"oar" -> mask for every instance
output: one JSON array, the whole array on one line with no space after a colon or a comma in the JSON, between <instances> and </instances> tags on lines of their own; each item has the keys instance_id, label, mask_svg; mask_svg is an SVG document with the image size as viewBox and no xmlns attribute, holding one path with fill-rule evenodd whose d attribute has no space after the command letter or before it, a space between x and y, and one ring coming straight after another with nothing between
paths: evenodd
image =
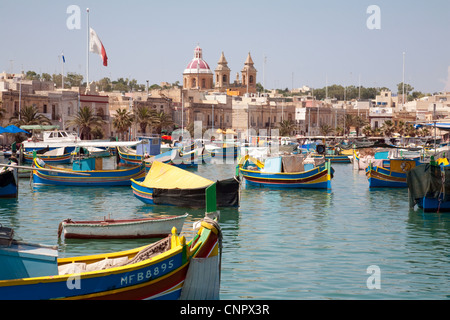
<instances>
[{"instance_id":1,"label":"oar","mask_svg":"<svg viewBox=\"0 0 450 320\"><path fill-rule=\"evenodd\" d=\"M38 168L32 167L20 166L4 164L0 164L0 167L12 167L22 169L36 170L43 171L55 172L64 173L68 173L78 175L86 176L90 176L91 175L87 173L71 172L66 171L62 170L54 169Z\"/></svg>"}]
</instances>

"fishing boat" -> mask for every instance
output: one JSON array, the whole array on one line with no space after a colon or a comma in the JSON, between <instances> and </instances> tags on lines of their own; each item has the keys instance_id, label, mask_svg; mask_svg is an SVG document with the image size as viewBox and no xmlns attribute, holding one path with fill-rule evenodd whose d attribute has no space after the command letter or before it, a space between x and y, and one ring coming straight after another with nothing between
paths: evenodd
<instances>
[{"instance_id":1,"label":"fishing boat","mask_svg":"<svg viewBox=\"0 0 450 320\"><path fill-rule=\"evenodd\" d=\"M342 154L342 149L339 147L328 147L326 148L322 145L318 145L316 150L317 152L312 154L312 157L321 158L319 157L324 157L325 161L329 161L332 163L351 163L351 155L346 154Z\"/></svg>"},{"instance_id":2,"label":"fishing boat","mask_svg":"<svg viewBox=\"0 0 450 320\"><path fill-rule=\"evenodd\" d=\"M27 140L22 142L23 149L24 153L46 149L52 150L55 149L65 147L67 152L74 152L77 147L83 147L112 148L119 147L117 146L137 147L144 144L145 140L129 141L112 141L90 140L81 140L77 134L73 132L62 130L58 130L50 130L44 131L38 134L33 134L33 136ZM38 127L38 128L43 126L21 126L21 128Z\"/></svg>"},{"instance_id":3,"label":"fishing boat","mask_svg":"<svg viewBox=\"0 0 450 320\"><path fill-rule=\"evenodd\" d=\"M104 220L94 221L75 221L68 219L61 222L58 229L58 237L62 235L67 239L134 239L149 238L164 237L171 233L172 227L176 227L180 233L183 227L184 222L188 214L179 216L164 216L138 219L116 220L104 217Z\"/></svg>"},{"instance_id":4,"label":"fishing boat","mask_svg":"<svg viewBox=\"0 0 450 320\"><path fill-rule=\"evenodd\" d=\"M157 161L154 161L144 180L141 182L131 179L131 186L134 196L138 199L147 204L168 205L172 205L184 207L205 208L205 189L215 182L180 168ZM216 181L217 206L222 207L235 207L239 206L239 191L240 183L237 177Z\"/></svg>"},{"instance_id":5,"label":"fishing boat","mask_svg":"<svg viewBox=\"0 0 450 320\"><path fill-rule=\"evenodd\" d=\"M13 243L9 246L0 248L0 300L43 300L54 299L79 300L83 299L92 300L190 299L196 296L202 299L217 299L220 282L221 231L218 223L214 220L205 217L200 223L199 229L188 243L184 236L179 236L175 227L170 235L152 244L125 251L76 257L62 258L57 257L58 250L50 248L38 248L19 243ZM207 268L202 271L201 266ZM196 267L196 272L191 272Z\"/></svg>"},{"instance_id":6,"label":"fishing boat","mask_svg":"<svg viewBox=\"0 0 450 320\"><path fill-rule=\"evenodd\" d=\"M67 147L69 152L73 151L76 144L81 140L76 132L72 132L64 130L56 130L47 130L40 133L35 133L32 137L27 140L22 142L25 153L49 148L48 149L52 150L58 148Z\"/></svg>"},{"instance_id":7,"label":"fishing boat","mask_svg":"<svg viewBox=\"0 0 450 320\"><path fill-rule=\"evenodd\" d=\"M303 159L302 155L295 155L274 157L265 159L263 162L247 155L239 161L239 171L249 185L261 187L282 188L297 188L320 189L331 189L331 182L333 171L329 162L326 162L322 159Z\"/></svg>"},{"instance_id":8,"label":"fishing boat","mask_svg":"<svg viewBox=\"0 0 450 320\"><path fill-rule=\"evenodd\" d=\"M407 188L407 172L415 167L419 162L419 158L415 159L388 159L382 161L382 166L373 166L371 163L366 169L366 174L369 184L369 188Z\"/></svg>"},{"instance_id":9,"label":"fishing boat","mask_svg":"<svg viewBox=\"0 0 450 320\"><path fill-rule=\"evenodd\" d=\"M33 179L33 183L37 185L82 186L127 186L131 185L130 179L141 179L145 177L145 166L142 162L140 165L123 169L105 169L102 165L104 158L95 158L83 159L73 162L72 169L68 168L53 167L38 158L34 159ZM48 172L44 169L55 169L58 171Z\"/></svg>"},{"instance_id":10,"label":"fishing boat","mask_svg":"<svg viewBox=\"0 0 450 320\"><path fill-rule=\"evenodd\" d=\"M137 154L133 149L124 147L118 147L118 153L120 160L120 164L126 166L135 165L143 161L145 162L147 172L150 169L153 162L157 161L176 166L183 169L190 168L197 168L200 161L198 157L198 150L188 151L190 152L182 152L176 148L154 156L144 155Z\"/></svg>"},{"instance_id":11,"label":"fishing boat","mask_svg":"<svg viewBox=\"0 0 450 320\"><path fill-rule=\"evenodd\" d=\"M23 159L25 163L32 163L34 158L34 157L38 157L44 161L48 163L55 164L69 164L72 160L72 154L66 150L66 147L57 148L50 151L49 148L42 149L37 151L27 152L23 153Z\"/></svg>"},{"instance_id":12,"label":"fishing boat","mask_svg":"<svg viewBox=\"0 0 450 320\"><path fill-rule=\"evenodd\" d=\"M410 207L414 208L416 204L420 208L425 212L450 212L450 167L447 158L439 158L435 162L433 158L429 163L419 165L407 172L407 182Z\"/></svg>"},{"instance_id":13,"label":"fishing boat","mask_svg":"<svg viewBox=\"0 0 450 320\"><path fill-rule=\"evenodd\" d=\"M5 166L0 168L0 198L18 198L18 184L19 186L18 176L17 159L11 157L8 164L11 166Z\"/></svg>"}]
</instances>

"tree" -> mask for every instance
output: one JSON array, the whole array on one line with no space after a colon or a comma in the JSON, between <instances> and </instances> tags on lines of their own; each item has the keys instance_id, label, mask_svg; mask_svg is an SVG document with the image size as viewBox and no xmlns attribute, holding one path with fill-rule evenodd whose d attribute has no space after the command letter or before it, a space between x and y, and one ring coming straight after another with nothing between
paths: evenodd
<instances>
[{"instance_id":1,"label":"tree","mask_svg":"<svg viewBox=\"0 0 450 320\"><path fill-rule=\"evenodd\" d=\"M106 77L105 77L100 80L96 82L96 84L100 91L111 92L112 90L112 84L110 78Z\"/></svg>"},{"instance_id":2,"label":"tree","mask_svg":"<svg viewBox=\"0 0 450 320\"><path fill-rule=\"evenodd\" d=\"M344 130L344 135L350 132L350 128L353 126L355 126L355 117L352 115L347 113L347 114L344 115L345 123Z\"/></svg>"},{"instance_id":3,"label":"tree","mask_svg":"<svg viewBox=\"0 0 450 320\"><path fill-rule=\"evenodd\" d=\"M76 126L80 128L80 139L90 140L92 135L91 134L92 129L97 126L102 126L104 122L101 118L95 115L92 109L88 106L83 106L78 112L73 120L68 121L68 124Z\"/></svg>"},{"instance_id":4,"label":"tree","mask_svg":"<svg viewBox=\"0 0 450 320\"><path fill-rule=\"evenodd\" d=\"M354 127L355 127L357 136L359 136L360 130L362 128L365 126L366 126L367 122L366 120L359 116L356 116L353 123Z\"/></svg>"},{"instance_id":5,"label":"tree","mask_svg":"<svg viewBox=\"0 0 450 320\"><path fill-rule=\"evenodd\" d=\"M1 124L4 117L5 112L6 112L4 108L3 110L3 102L4 101L0 100L0 124Z\"/></svg>"},{"instance_id":6,"label":"tree","mask_svg":"<svg viewBox=\"0 0 450 320\"><path fill-rule=\"evenodd\" d=\"M322 135L326 136L330 135L328 134L334 131L333 130L332 127L327 124L321 124L319 128Z\"/></svg>"},{"instance_id":7,"label":"tree","mask_svg":"<svg viewBox=\"0 0 450 320\"><path fill-rule=\"evenodd\" d=\"M170 116L163 112L158 112L160 113L156 113L153 118L153 123L154 123L157 130L158 134L161 134L162 130L163 129L167 127L172 126L174 122Z\"/></svg>"},{"instance_id":8,"label":"tree","mask_svg":"<svg viewBox=\"0 0 450 320\"><path fill-rule=\"evenodd\" d=\"M391 137L394 132L395 128L394 123L390 120L386 120L383 124L381 128L381 130L385 136L390 137Z\"/></svg>"},{"instance_id":9,"label":"tree","mask_svg":"<svg viewBox=\"0 0 450 320\"><path fill-rule=\"evenodd\" d=\"M363 126L362 132L365 136L369 137L373 135L373 131L370 125L369 124L367 125L364 127Z\"/></svg>"},{"instance_id":10,"label":"tree","mask_svg":"<svg viewBox=\"0 0 450 320\"><path fill-rule=\"evenodd\" d=\"M34 106L24 106L20 111L20 113L15 112L15 114L9 119L10 123L19 127L23 125L40 125L51 124L51 120L39 112L38 108Z\"/></svg>"},{"instance_id":11,"label":"tree","mask_svg":"<svg viewBox=\"0 0 450 320\"><path fill-rule=\"evenodd\" d=\"M25 75L25 79L28 80L38 80L40 79L40 75L35 72L36 71L27 71Z\"/></svg>"},{"instance_id":12,"label":"tree","mask_svg":"<svg viewBox=\"0 0 450 320\"><path fill-rule=\"evenodd\" d=\"M123 109L119 108L120 109L117 109L113 119L113 125L115 129L119 132L119 135L122 135L122 140L124 140L124 135L131 126L133 122L133 115L124 108Z\"/></svg>"},{"instance_id":13,"label":"tree","mask_svg":"<svg viewBox=\"0 0 450 320\"><path fill-rule=\"evenodd\" d=\"M141 105L136 108L136 113L135 111L134 118L135 122L139 125L142 133L145 134L146 132L146 128L149 124L150 126L154 123L153 119L156 113L147 106L143 106Z\"/></svg>"},{"instance_id":14,"label":"tree","mask_svg":"<svg viewBox=\"0 0 450 320\"><path fill-rule=\"evenodd\" d=\"M295 125L293 121L291 120L281 120L283 121L279 122L280 136L289 136L292 131L295 127Z\"/></svg>"},{"instance_id":15,"label":"tree","mask_svg":"<svg viewBox=\"0 0 450 320\"><path fill-rule=\"evenodd\" d=\"M67 83L69 87L81 87L83 83L83 76L79 74L73 73L67 73L66 77L65 78L65 84L67 80Z\"/></svg>"}]
</instances>

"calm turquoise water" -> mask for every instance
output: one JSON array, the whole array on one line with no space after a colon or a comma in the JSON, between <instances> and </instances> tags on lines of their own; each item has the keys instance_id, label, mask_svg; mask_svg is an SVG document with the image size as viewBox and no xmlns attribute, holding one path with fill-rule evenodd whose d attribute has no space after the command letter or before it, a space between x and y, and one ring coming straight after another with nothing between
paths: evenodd
<instances>
[{"instance_id":1,"label":"calm turquoise water","mask_svg":"<svg viewBox=\"0 0 450 320\"><path fill-rule=\"evenodd\" d=\"M273 190L242 186L240 209L221 209L221 225L224 236L223 242L221 299L441 299L450 298L450 214L424 213L418 209L409 210L407 189L370 191L364 173L353 170L352 164L336 164L331 192L312 190ZM204 216L203 210L146 205L135 198L129 187L101 188L85 188L31 187L29 179L21 179L19 200L0 200L0 223L15 229L16 239L50 245L59 245L61 257L81 255L129 249L145 244L148 240L91 240L57 240L58 224L65 219L101 219L109 214L114 218L135 218L160 215L190 213L183 230L189 240L192 230L192 223ZM220 179L231 177L235 171L235 165L210 165L200 165L197 173L207 178ZM374 265L379 267L379 289L369 289L366 282L371 275L366 268Z\"/></svg>"}]
</instances>

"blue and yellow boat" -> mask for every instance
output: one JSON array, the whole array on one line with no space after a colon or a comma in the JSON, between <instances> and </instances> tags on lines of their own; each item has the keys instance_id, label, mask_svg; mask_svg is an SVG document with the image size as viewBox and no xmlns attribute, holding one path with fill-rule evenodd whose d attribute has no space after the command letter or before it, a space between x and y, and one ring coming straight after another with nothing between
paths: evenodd
<instances>
[{"instance_id":1,"label":"blue and yellow boat","mask_svg":"<svg viewBox=\"0 0 450 320\"><path fill-rule=\"evenodd\" d=\"M185 207L201 208L206 207L205 197L204 196L206 188L216 183L217 206L222 207L235 207L239 206L239 193L240 183L238 179L233 178L215 182L193 173L174 166L157 161L154 161L143 182L131 179L131 186L134 196L138 199L147 204L175 205Z\"/></svg>"},{"instance_id":2,"label":"blue and yellow boat","mask_svg":"<svg viewBox=\"0 0 450 320\"><path fill-rule=\"evenodd\" d=\"M277 188L296 188L319 189L331 189L331 182L333 171L329 162L323 162L317 165L306 165L302 164L303 170L283 170L282 158L280 157L266 159L264 163L247 155L239 163L239 171L245 179L248 184L253 186Z\"/></svg>"},{"instance_id":3,"label":"blue and yellow boat","mask_svg":"<svg viewBox=\"0 0 450 320\"><path fill-rule=\"evenodd\" d=\"M416 205L425 212L450 212L450 166L447 158L440 158L435 161L431 159L430 163L421 164L407 172L407 182L410 207L412 208Z\"/></svg>"},{"instance_id":4,"label":"blue and yellow boat","mask_svg":"<svg viewBox=\"0 0 450 320\"><path fill-rule=\"evenodd\" d=\"M57 258L57 249L42 257L36 248L30 248L29 255L25 253L20 254L16 252L27 250L26 246L19 243L0 249L0 259L9 261L2 270L0 281L0 300L125 300L162 299L173 300L183 298L190 299L201 292L200 299L212 299L218 296L208 296L213 284L218 288L220 284L219 272L220 268L220 244L221 234L219 224L213 220L205 218L200 223L200 228L188 243L184 236L177 235L177 230L173 227L171 235L155 243L127 251L68 258ZM202 279L193 279L188 272L199 258L208 263L208 274L217 271L210 282L205 281L205 272ZM12 261L16 261L22 268L14 268ZM27 263L20 263L24 256L28 259ZM29 260L34 256L32 267ZM190 286L191 282L197 285Z\"/></svg>"},{"instance_id":5,"label":"blue and yellow boat","mask_svg":"<svg viewBox=\"0 0 450 320\"><path fill-rule=\"evenodd\" d=\"M72 169L69 168L55 167L48 165L38 158L34 159L33 178L33 183L37 185L81 186L127 186L131 185L130 179L140 179L144 178L146 172L144 162L136 166L123 169L112 169L108 170L100 169L95 165L104 158L93 158L78 160L73 163ZM48 169L55 170L50 172L42 169Z\"/></svg>"},{"instance_id":6,"label":"blue and yellow boat","mask_svg":"<svg viewBox=\"0 0 450 320\"><path fill-rule=\"evenodd\" d=\"M418 164L419 158L416 159L391 159L383 160L382 166L375 166L375 167L370 164L366 169L366 174L369 184L369 188L407 188L407 172L412 169Z\"/></svg>"}]
</instances>

